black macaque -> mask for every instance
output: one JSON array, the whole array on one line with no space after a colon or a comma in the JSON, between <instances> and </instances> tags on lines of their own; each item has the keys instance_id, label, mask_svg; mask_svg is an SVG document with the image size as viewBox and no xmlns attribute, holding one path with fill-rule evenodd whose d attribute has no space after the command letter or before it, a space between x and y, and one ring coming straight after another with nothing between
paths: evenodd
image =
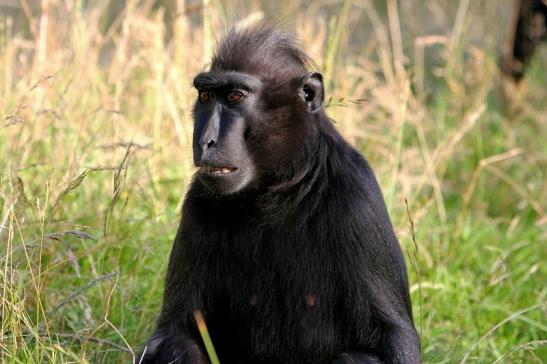
<instances>
[{"instance_id":1,"label":"black macaque","mask_svg":"<svg viewBox=\"0 0 547 364\"><path fill-rule=\"evenodd\" d=\"M181 224L173 245L167 275L163 306L156 331L136 359L136 363L209 363L207 356L193 317L194 309L202 312L221 363L287 364L358 363L420 363L420 342L413 323L405 262L375 177L367 161L340 136L323 109L324 90L321 74L308 71L310 61L293 39L275 26L260 24L242 29L232 29L219 44L209 71L198 75L194 81L198 94L194 110L195 122L193 146L194 162L198 170L184 201Z\"/></svg>"},{"instance_id":2,"label":"black macaque","mask_svg":"<svg viewBox=\"0 0 547 364\"><path fill-rule=\"evenodd\" d=\"M502 72L517 82L524 78L526 67L530 62L538 46L543 42L547 41L547 0L514 0L514 9L511 21L508 27L510 31L502 64Z\"/></svg>"}]
</instances>

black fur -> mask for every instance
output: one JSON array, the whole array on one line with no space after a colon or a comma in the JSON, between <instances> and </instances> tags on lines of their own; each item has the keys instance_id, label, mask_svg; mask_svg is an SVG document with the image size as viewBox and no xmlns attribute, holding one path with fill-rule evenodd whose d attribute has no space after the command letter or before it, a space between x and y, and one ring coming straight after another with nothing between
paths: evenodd
<instances>
[{"instance_id":1,"label":"black fur","mask_svg":"<svg viewBox=\"0 0 547 364\"><path fill-rule=\"evenodd\" d=\"M191 313L197 309L202 310L221 363L303 363L420 363L419 339L413 324L405 264L374 174L365 159L340 136L322 109L310 110L309 103L298 96L308 75L309 60L292 39L274 27L260 25L244 30L232 30L220 44L210 70L216 73L239 72L257 77L263 85L252 110L246 111L244 142L253 164L253 178L244 188L229 194L218 193L196 176L184 201L181 224L175 240L169 263L163 306L156 333L149 342L141 363L162 363L172 360L177 363L206 363L203 346ZM322 80L313 73L312 92L322 92L316 84Z\"/></svg>"}]
</instances>

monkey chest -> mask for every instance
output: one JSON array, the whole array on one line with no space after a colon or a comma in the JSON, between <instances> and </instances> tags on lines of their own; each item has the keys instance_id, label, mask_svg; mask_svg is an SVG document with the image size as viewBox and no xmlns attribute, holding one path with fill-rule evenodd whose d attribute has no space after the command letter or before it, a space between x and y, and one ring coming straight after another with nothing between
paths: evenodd
<instances>
[{"instance_id":1,"label":"monkey chest","mask_svg":"<svg viewBox=\"0 0 547 364\"><path fill-rule=\"evenodd\" d=\"M224 271L211 301L209 324L212 334L213 340L219 344L224 357L257 363L264 362L278 362L321 363L320 358L329 358L344 347L346 334L343 329L344 311L341 306L340 285L335 272L315 261L303 262L297 259L280 261L275 258L255 264L249 261L236 263L228 270ZM283 357L287 353L297 353L297 356Z\"/></svg>"}]
</instances>

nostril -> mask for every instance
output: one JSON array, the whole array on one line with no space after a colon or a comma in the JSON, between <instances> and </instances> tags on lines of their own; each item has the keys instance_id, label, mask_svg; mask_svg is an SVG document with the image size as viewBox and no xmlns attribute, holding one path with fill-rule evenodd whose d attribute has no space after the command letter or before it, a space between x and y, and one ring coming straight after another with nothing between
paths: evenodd
<instances>
[{"instance_id":1,"label":"nostril","mask_svg":"<svg viewBox=\"0 0 547 364\"><path fill-rule=\"evenodd\" d=\"M215 144L215 141L213 140L209 140L207 143L207 147L210 148Z\"/></svg>"}]
</instances>

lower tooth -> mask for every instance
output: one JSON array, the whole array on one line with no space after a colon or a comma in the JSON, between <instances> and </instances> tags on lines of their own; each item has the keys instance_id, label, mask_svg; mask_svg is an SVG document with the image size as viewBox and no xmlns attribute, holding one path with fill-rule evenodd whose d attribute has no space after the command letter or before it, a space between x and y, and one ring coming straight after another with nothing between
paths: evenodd
<instances>
[{"instance_id":1,"label":"lower tooth","mask_svg":"<svg viewBox=\"0 0 547 364\"><path fill-rule=\"evenodd\" d=\"M204 169L206 173L215 174L227 174L231 172L232 171L228 168L206 168Z\"/></svg>"}]
</instances>

